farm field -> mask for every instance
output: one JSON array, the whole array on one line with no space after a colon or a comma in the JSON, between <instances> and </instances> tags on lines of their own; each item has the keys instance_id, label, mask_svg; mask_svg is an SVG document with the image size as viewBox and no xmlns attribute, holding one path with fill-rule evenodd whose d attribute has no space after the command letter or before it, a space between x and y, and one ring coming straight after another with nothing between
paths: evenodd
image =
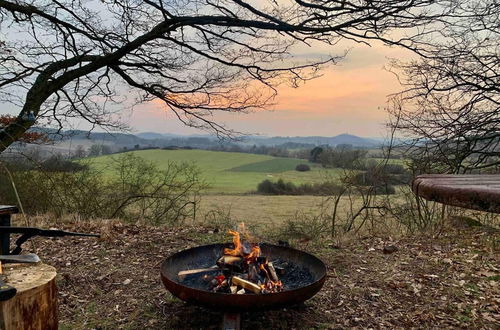
<instances>
[{"instance_id":1,"label":"farm field","mask_svg":"<svg viewBox=\"0 0 500 330\"><path fill-rule=\"evenodd\" d=\"M212 194L240 194L255 191L258 184L266 179L275 180L281 178L286 181L291 181L297 184L306 183L322 182L327 177L335 178L340 171L336 169L325 170L317 164L310 163L306 160L276 157L243 153L224 152L200 150L155 150L130 151L136 155L155 163L161 168L165 168L169 162L191 162L197 165L201 171L202 176L210 186L205 193ZM90 165L112 176L111 166L114 160L118 155L108 155L89 159ZM312 170L305 172L299 172L294 169L299 164L308 164Z\"/></svg>"},{"instance_id":2,"label":"farm field","mask_svg":"<svg viewBox=\"0 0 500 330\"><path fill-rule=\"evenodd\" d=\"M258 226L268 224L272 225L279 224L291 218L298 212L306 212L311 209L318 208L325 199L325 197L317 196L275 196L253 195L218 195L213 194L203 196L197 210L197 220L203 220L204 215L213 210L219 210L236 222L243 222L252 224L252 226Z\"/></svg>"}]
</instances>

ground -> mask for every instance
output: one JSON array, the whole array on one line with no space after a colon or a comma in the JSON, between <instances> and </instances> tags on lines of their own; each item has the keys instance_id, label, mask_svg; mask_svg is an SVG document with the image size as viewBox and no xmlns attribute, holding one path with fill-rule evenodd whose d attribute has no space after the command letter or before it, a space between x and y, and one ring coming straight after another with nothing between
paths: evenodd
<instances>
[{"instance_id":1,"label":"ground","mask_svg":"<svg viewBox=\"0 0 500 330\"><path fill-rule=\"evenodd\" d=\"M295 247L314 253L326 263L328 272L324 287L316 296L301 305L274 311L242 314L242 329L333 329L350 327L367 328L481 328L498 329L500 325L500 244L498 232L471 228L444 232L439 237L422 235L392 239L388 237L361 237L338 246L325 242L314 245L310 242ZM163 259L174 252L202 244L228 240L223 233L213 233L213 228L205 227L174 229L126 224L118 222L75 222L56 225L68 230L101 233L103 238L39 238L35 240L37 252L45 263L55 266L58 270L59 306L61 329L201 329L216 329L220 327L222 313L188 305L169 294L160 281L159 268ZM383 247L394 244L398 251L384 255ZM33 248L26 244L27 251Z\"/></svg>"}]
</instances>

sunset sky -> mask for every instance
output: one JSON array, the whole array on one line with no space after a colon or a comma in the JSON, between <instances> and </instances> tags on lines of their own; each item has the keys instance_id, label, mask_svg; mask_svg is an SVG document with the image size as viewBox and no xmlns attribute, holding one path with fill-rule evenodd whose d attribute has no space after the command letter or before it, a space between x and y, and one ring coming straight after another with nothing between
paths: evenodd
<instances>
[{"instance_id":1,"label":"sunset sky","mask_svg":"<svg viewBox=\"0 0 500 330\"><path fill-rule=\"evenodd\" d=\"M343 54L349 48L346 58L339 63L323 71L323 76L307 83L298 88L280 87L274 106L268 110L245 114L222 114L213 118L220 123L225 123L227 127L239 132L269 136L333 136L345 133L366 137L386 137L385 123L388 117L384 109L387 95L399 91L401 87L393 73L383 68L388 65L390 58L407 59L410 53L399 48L392 48L376 44L371 47L365 45L344 43L336 46L316 45L310 48L303 47L298 50L299 57L317 56L318 54L333 55ZM133 112L122 112L122 121L129 125L133 133L148 131L177 134L206 134L206 132L185 126L159 102L152 102L136 106ZM65 129L89 129L89 124L82 120L72 123L72 127L65 127ZM16 115L18 110L7 104L1 104L0 113L8 113Z\"/></svg>"},{"instance_id":2,"label":"sunset sky","mask_svg":"<svg viewBox=\"0 0 500 330\"><path fill-rule=\"evenodd\" d=\"M281 87L273 109L246 114L224 114L214 118L225 123L230 128L247 133L274 136L307 136L311 135L330 136L346 133L368 137L385 136L384 122L388 119L384 108L387 95L398 91L400 86L395 76L383 68L388 64L390 58L401 58L409 55L400 49L376 45L370 47L363 45L346 45L321 49L319 51L334 54L340 54L348 47L352 47L346 58L338 64L325 70L323 76L308 82L299 88ZM183 126L172 114L165 111L158 102L138 106L132 114L124 118L136 132L147 131L180 134L199 134L204 132ZM305 56L310 49L301 50Z\"/></svg>"}]
</instances>

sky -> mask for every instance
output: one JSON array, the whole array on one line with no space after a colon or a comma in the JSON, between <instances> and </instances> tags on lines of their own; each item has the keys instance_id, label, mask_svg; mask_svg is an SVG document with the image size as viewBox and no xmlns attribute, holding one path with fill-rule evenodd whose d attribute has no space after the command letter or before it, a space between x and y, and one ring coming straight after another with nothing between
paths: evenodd
<instances>
[{"instance_id":1,"label":"sky","mask_svg":"<svg viewBox=\"0 0 500 330\"><path fill-rule=\"evenodd\" d=\"M229 128L246 134L272 136L333 136L346 133L366 137L382 137L386 135L385 123L389 117L384 109L388 95L399 91L401 88L394 74L385 69L389 62L389 58L403 59L411 55L402 49L375 44L370 47L363 44L350 43L346 41L335 46L314 43L312 47L300 46L296 51L300 57L335 54L343 54L345 50L349 49L347 56L337 64L324 69L322 76L296 88L281 86L278 90L278 95L273 106L266 110L245 114L222 114L214 117L217 122L223 123ZM136 106L133 112L123 112L120 117L131 129L132 133L151 131L160 133L183 134L206 134L206 132L187 127L183 124L159 102L150 102ZM9 113L17 115L10 105L0 103L0 113ZM80 129L88 129L89 125L83 122L76 122L69 128Z\"/></svg>"},{"instance_id":2,"label":"sky","mask_svg":"<svg viewBox=\"0 0 500 330\"><path fill-rule=\"evenodd\" d=\"M278 95L272 108L248 114L225 114L214 117L220 122L225 123L227 127L243 133L270 136L333 136L346 133L366 137L386 137L385 123L389 117L384 109L388 95L401 89L396 77L386 69L390 58L401 59L410 55L399 48L377 45L369 46L357 44L346 45L319 50L325 52L341 54L346 48L351 47L345 59L323 71L323 75L297 88L283 86L278 89ZM158 102L152 102L135 107L134 111L123 118L130 126L134 132L152 131L161 133L182 134L201 134L205 132L184 126ZM301 49L306 57L308 49ZM314 49L316 55L319 49Z\"/></svg>"}]
</instances>

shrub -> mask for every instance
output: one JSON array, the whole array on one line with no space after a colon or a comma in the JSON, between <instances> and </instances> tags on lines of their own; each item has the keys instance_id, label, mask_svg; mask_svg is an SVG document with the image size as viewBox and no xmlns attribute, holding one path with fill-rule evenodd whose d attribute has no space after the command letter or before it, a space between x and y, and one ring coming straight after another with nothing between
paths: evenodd
<instances>
[{"instance_id":1,"label":"shrub","mask_svg":"<svg viewBox=\"0 0 500 330\"><path fill-rule=\"evenodd\" d=\"M298 164L295 169L297 171L303 172L311 170L310 169L310 167L306 164Z\"/></svg>"},{"instance_id":2,"label":"shrub","mask_svg":"<svg viewBox=\"0 0 500 330\"><path fill-rule=\"evenodd\" d=\"M285 182L280 178L277 182L273 182L267 179L258 184L257 189L258 192L263 194L280 195L292 195L296 194L296 186L291 182Z\"/></svg>"},{"instance_id":3,"label":"shrub","mask_svg":"<svg viewBox=\"0 0 500 330\"><path fill-rule=\"evenodd\" d=\"M302 184L297 186L291 182L284 182L281 178L277 182L273 182L267 179L258 184L257 192L262 194L277 195L317 195L326 196L338 193L344 189L342 186L332 182L327 182L310 184L308 183Z\"/></svg>"},{"instance_id":4,"label":"shrub","mask_svg":"<svg viewBox=\"0 0 500 330\"><path fill-rule=\"evenodd\" d=\"M403 165L397 164L389 164L391 163L384 165L385 171L386 172L392 174L404 174L408 172Z\"/></svg>"},{"instance_id":5,"label":"shrub","mask_svg":"<svg viewBox=\"0 0 500 330\"><path fill-rule=\"evenodd\" d=\"M366 171L360 172L354 175L351 180L351 183L362 186L372 186L395 185L408 184L411 180L411 173L404 168L403 166L395 164L388 164L384 166L370 164L367 167Z\"/></svg>"},{"instance_id":6,"label":"shrub","mask_svg":"<svg viewBox=\"0 0 500 330\"><path fill-rule=\"evenodd\" d=\"M258 192L264 194L275 194L274 184L268 179L265 180L258 184L257 189Z\"/></svg>"},{"instance_id":7,"label":"shrub","mask_svg":"<svg viewBox=\"0 0 500 330\"><path fill-rule=\"evenodd\" d=\"M396 193L396 191L395 187L389 184L385 185L375 186L374 189L374 193L377 195L391 195Z\"/></svg>"},{"instance_id":8,"label":"shrub","mask_svg":"<svg viewBox=\"0 0 500 330\"><path fill-rule=\"evenodd\" d=\"M355 169L359 169L363 168L367 152L366 150L356 149L352 149L344 147L337 147L333 149L328 149L324 151L319 155L318 160L324 168L334 168Z\"/></svg>"},{"instance_id":9,"label":"shrub","mask_svg":"<svg viewBox=\"0 0 500 330\"><path fill-rule=\"evenodd\" d=\"M114 175L105 176L89 167L77 172L59 172L30 170L13 172L14 180L25 209L29 214L50 212L58 216L70 213L76 213L85 218L112 218L117 217L131 221L143 220L149 223L160 224L176 224L193 215L196 204L199 198L199 192L206 186L200 178L199 171L193 164L169 163L165 170L160 170L152 163L130 153L126 153L116 158L112 167ZM17 204L11 185L5 173L0 173L0 202L10 204Z\"/></svg>"},{"instance_id":10,"label":"shrub","mask_svg":"<svg viewBox=\"0 0 500 330\"><path fill-rule=\"evenodd\" d=\"M44 171L53 172L73 172L85 170L87 166L82 164L65 159L59 155L54 155L47 159L42 162L41 163L39 168Z\"/></svg>"},{"instance_id":11,"label":"shrub","mask_svg":"<svg viewBox=\"0 0 500 330\"><path fill-rule=\"evenodd\" d=\"M382 195L395 194L396 192L395 188L390 184L390 180L391 176L382 172L378 170L369 170L365 172L361 172L354 175L351 180L352 184L360 186L373 187L373 193L378 195Z\"/></svg>"}]
</instances>

